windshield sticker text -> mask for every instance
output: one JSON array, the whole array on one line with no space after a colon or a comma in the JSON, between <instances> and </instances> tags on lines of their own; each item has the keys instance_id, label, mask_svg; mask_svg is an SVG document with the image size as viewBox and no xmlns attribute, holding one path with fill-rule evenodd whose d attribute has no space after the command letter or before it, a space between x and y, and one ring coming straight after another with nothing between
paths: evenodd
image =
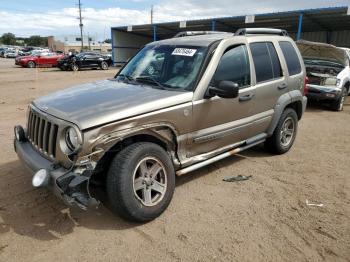
<instances>
[{"instance_id":1,"label":"windshield sticker text","mask_svg":"<svg viewBox=\"0 0 350 262\"><path fill-rule=\"evenodd\" d=\"M186 56L190 56L191 57L195 54L197 50L195 49L179 48L175 48L173 52L172 51L172 55Z\"/></svg>"}]
</instances>

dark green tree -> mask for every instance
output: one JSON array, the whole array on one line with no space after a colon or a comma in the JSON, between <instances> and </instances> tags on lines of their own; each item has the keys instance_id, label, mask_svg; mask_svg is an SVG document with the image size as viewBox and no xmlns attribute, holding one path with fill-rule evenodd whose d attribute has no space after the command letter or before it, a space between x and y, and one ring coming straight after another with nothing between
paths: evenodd
<instances>
[{"instance_id":1,"label":"dark green tree","mask_svg":"<svg viewBox=\"0 0 350 262\"><path fill-rule=\"evenodd\" d=\"M30 36L29 38L25 39L25 43L29 46L47 46L47 37L42 37L38 35L33 35L35 36Z\"/></svg>"},{"instance_id":2,"label":"dark green tree","mask_svg":"<svg viewBox=\"0 0 350 262\"><path fill-rule=\"evenodd\" d=\"M1 38L1 42L6 45L15 45L16 43L16 38L14 34L10 33L4 33Z\"/></svg>"}]
</instances>

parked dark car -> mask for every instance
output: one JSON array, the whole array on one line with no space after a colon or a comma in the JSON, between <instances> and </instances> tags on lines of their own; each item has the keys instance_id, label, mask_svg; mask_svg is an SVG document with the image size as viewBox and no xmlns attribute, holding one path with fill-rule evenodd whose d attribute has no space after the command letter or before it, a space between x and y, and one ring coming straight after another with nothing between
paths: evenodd
<instances>
[{"instance_id":1,"label":"parked dark car","mask_svg":"<svg viewBox=\"0 0 350 262\"><path fill-rule=\"evenodd\" d=\"M83 68L100 68L103 70L107 70L108 68L112 63L112 61L110 57L104 56L100 54L89 52L85 52L75 55L69 55L58 61L58 67L62 70L70 70L77 71Z\"/></svg>"}]
</instances>

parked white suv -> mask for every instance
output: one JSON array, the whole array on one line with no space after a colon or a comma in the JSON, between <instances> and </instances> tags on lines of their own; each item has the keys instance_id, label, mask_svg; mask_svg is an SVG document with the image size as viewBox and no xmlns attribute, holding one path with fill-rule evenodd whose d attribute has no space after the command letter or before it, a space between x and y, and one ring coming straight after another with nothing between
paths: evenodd
<instances>
[{"instance_id":1,"label":"parked white suv","mask_svg":"<svg viewBox=\"0 0 350 262\"><path fill-rule=\"evenodd\" d=\"M350 49L348 48L341 48L346 51L347 57L349 62L347 66L338 74L337 79L337 85L339 88L343 87L347 87L347 91L349 96L350 94L350 65L349 67L350 61Z\"/></svg>"},{"instance_id":2,"label":"parked white suv","mask_svg":"<svg viewBox=\"0 0 350 262\"><path fill-rule=\"evenodd\" d=\"M308 89L307 96L309 100L320 102L325 102L329 103L332 110L337 111L342 111L345 99L345 97L350 93L350 86L349 51L329 44L313 42L303 40L299 40L297 44L301 54L303 57L306 69L308 80Z\"/></svg>"}]
</instances>

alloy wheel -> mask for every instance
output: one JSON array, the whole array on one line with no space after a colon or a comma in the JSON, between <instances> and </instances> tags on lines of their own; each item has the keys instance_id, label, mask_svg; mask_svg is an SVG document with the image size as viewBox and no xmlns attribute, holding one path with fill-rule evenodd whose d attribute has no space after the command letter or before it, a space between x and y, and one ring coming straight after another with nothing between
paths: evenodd
<instances>
[{"instance_id":1,"label":"alloy wheel","mask_svg":"<svg viewBox=\"0 0 350 262\"><path fill-rule=\"evenodd\" d=\"M283 123L282 126L280 134L280 139L282 146L286 147L289 146L289 145L293 139L294 134L295 130L295 124L292 118L291 117L287 117Z\"/></svg>"},{"instance_id":2,"label":"alloy wheel","mask_svg":"<svg viewBox=\"0 0 350 262\"><path fill-rule=\"evenodd\" d=\"M164 198L167 188L167 177L165 169L162 163L157 159L153 157L146 157L139 161L135 169L133 176L133 189L135 197L145 206L154 206L158 204Z\"/></svg>"}]
</instances>

